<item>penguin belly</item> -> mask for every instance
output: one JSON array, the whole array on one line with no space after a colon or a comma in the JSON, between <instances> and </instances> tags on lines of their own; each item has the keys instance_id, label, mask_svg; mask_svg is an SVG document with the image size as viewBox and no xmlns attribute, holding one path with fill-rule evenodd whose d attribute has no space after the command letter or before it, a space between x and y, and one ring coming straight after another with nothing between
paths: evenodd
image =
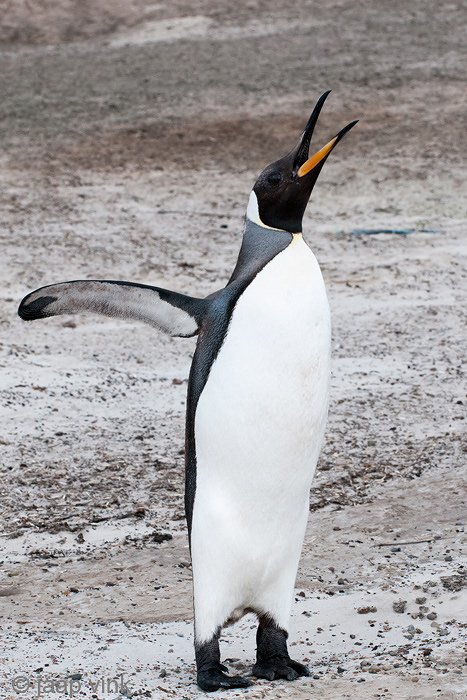
<instances>
[{"instance_id":1,"label":"penguin belly","mask_svg":"<svg viewBox=\"0 0 467 700\"><path fill-rule=\"evenodd\" d=\"M330 313L322 276L316 259L300 234L296 234L287 248L272 259L252 280L236 303L227 333L198 401L195 418L195 442L197 467L191 538L193 571L196 643L207 642L224 625L237 619L250 610L269 615L282 629L287 630L297 569L309 511L309 491L321 445L327 416L330 367Z\"/></svg>"}]
</instances>

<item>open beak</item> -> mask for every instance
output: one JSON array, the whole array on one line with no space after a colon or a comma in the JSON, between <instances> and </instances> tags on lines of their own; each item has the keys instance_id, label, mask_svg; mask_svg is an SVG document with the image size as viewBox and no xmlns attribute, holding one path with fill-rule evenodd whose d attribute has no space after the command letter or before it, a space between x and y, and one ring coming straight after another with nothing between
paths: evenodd
<instances>
[{"instance_id":1,"label":"open beak","mask_svg":"<svg viewBox=\"0 0 467 700\"><path fill-rule=\"evenodd\" d=\"M330 141L322 148L312 156L308 157L311 140L314 129L321 110L330 91L326 91L319 99L307 124L298 147L294 162L294 166L293 170L294 176L300 178L306 175L319 165L323 165L326 158L336 145L343 137L359 120L353 121L345 127Z\"/></svg>"}]
</instances>

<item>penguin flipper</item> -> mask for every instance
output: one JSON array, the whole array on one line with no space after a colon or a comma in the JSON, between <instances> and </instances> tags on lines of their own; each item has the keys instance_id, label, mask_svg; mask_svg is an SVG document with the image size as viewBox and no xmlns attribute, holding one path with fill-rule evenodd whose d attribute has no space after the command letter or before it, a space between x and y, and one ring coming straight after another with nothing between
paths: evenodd
<instances>
[{"instance_id":1,"label":"penguin flipper","mask_svg":"<svg viewBox=\"0 0 467 700\"><path fill-rule=\"evenodd\" d=\"M29 321L56 315L92 312L118 318L140 320L173 336L188 337L195 335L199 332L200 323L209 302L203 299L199 299L156 287L129 282L90 280L65 282L43 287L27 295L20 304L18 314L24 320Z\"/></svg>"}]
</instances>

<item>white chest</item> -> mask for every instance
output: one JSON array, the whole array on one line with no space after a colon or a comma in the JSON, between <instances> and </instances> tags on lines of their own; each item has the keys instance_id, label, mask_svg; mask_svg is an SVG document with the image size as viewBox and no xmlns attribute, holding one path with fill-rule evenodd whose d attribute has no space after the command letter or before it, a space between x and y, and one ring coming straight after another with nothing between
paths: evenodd
<instances>
[{"instance_id":1,"label":"white chest","mask_svg":"<svg viewBox=\"0 0 467 700\"><path fill-rule=\"evenodd\" d=\"M247 489L253 498L274 498L285 486L292 502L299 498L306 498L318 456L327 414L330 361L330 313L322 276L315 257L300 235L296 235L290 245L265 266L241 296L234 310L228 332L198 403L195 425L197 464L197 495L204 484L215 497L222 491L228 492L234 500Z\"/></svg>"}]
</instances>

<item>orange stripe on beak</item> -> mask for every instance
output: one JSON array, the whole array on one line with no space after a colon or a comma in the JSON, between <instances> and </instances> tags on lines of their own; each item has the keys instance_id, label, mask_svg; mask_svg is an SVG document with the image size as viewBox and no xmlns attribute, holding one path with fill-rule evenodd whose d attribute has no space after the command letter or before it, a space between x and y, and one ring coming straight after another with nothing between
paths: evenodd
<instances>
[{"instance_id":1,"label":"orange stripe on beak","mask_svg":"<svg viewBox=\"0 0 467 700\"><path fill-rule=\"evenodd\" d=\"M332 140L316 153L305 162L299 169L297 173L298 177L302 177L311 171L316 165L320 163L323 158L328 154L333 147L336 142L338 137L336 135Z\"/></svg>"}]
</instances>

